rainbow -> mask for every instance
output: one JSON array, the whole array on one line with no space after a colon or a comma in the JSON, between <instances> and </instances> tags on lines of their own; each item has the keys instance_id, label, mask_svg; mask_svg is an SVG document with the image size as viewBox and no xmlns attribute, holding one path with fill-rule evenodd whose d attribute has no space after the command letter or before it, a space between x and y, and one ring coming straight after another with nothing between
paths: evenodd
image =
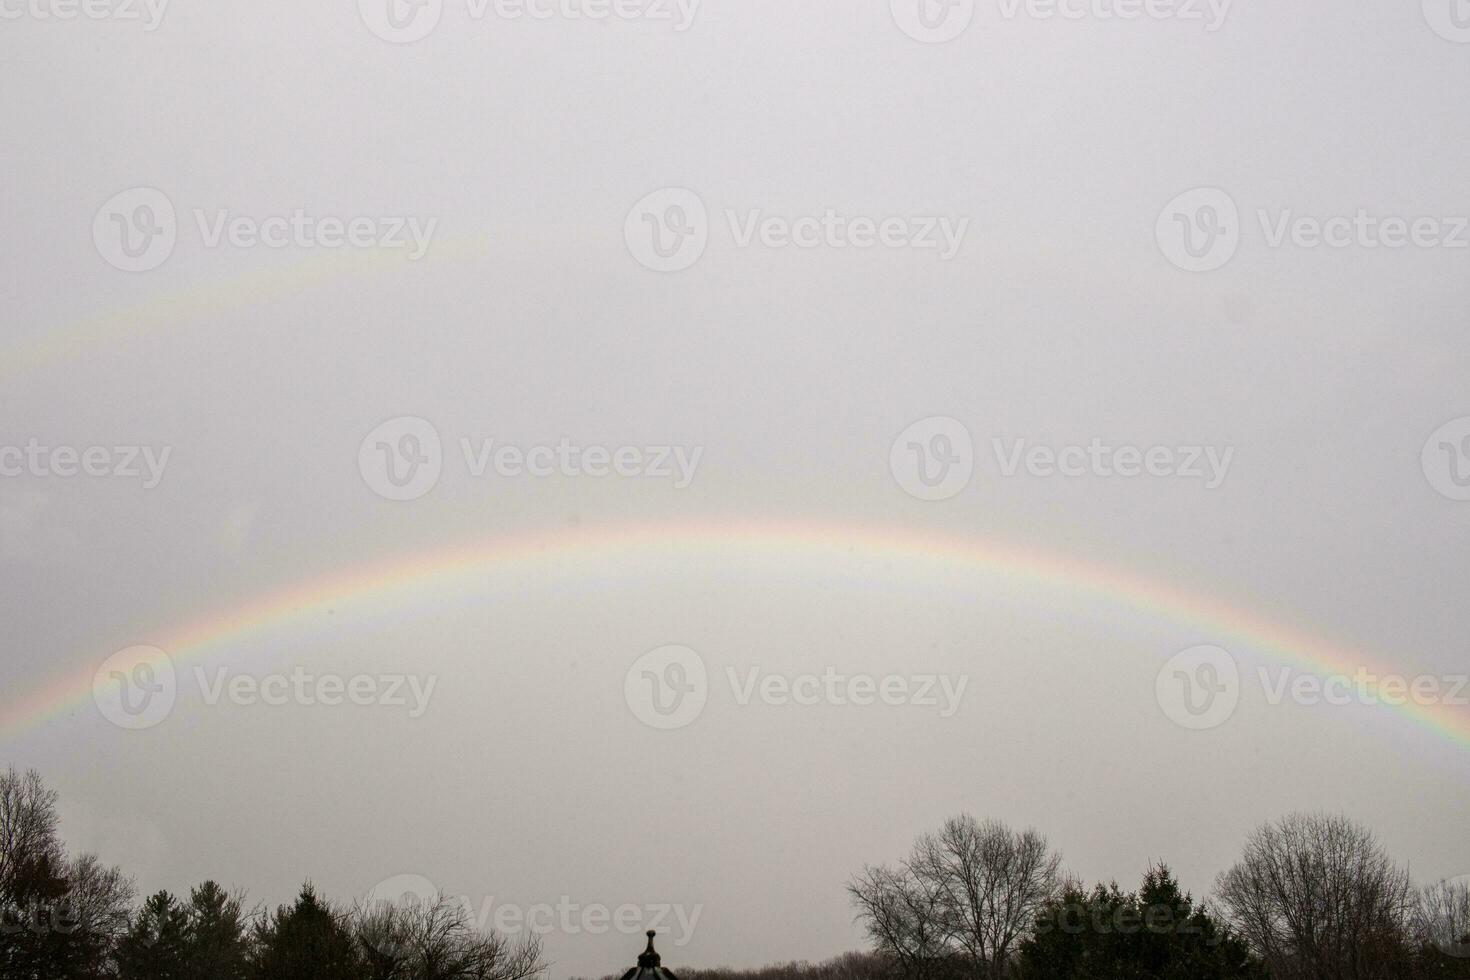
<instances>
[{"instance_id":1,"label":"rainbow","mask_svg":"<svg viewBox=\"0 0 1470 980\"><path fill-rule=\"evenodd\" d=\"M246 305L285 297L341 278L379 274L394 267L401 271L410 265L401 253L382 250L314 253L285 265L252 265L244 271L222 279L180 287L157 294L129 306L102 312L44 331L36 339L5 344L5 356L0 361L0 379L15 378L92 354L103 344L182 328L182 324L208 317L221 317ZM455 260L482 257L488 250L487 239L482 235L438 240L423 261Z\"/></svg>"},{"instance_id":2,"label":"rainbow","mask_svg":"<svg viewBox=\"0 0 1470 980\"><path fill-rule=\"evenodd\" d=\"M679 562L713 562L722 568L765 563L782 572L808 561L819 575L862 565L866 582L880 575L894 576L893 563L926 568L943 585L972 590L977 576L1016 586L1063 593L1068 602L1094 601L1189 625L1220 645L1240 644L1264 655L1322 675L1392 674L1363 655L1262 618L1227 603L1119 569L992 540L951 538L923 532L852 525L801 523L686 522L538 531L377 561L295 583L161 632L147 642L168 652L176 662L228 653L232 644L271 630L303 627L309 618L345 604L408 609L420 615L456 592L482 588L487 576L512 572L520 576L583 576L615 570L638 558ZM0 735L12 738L91 701L94 672L105 653L0 707ZM1451 742L1470 747L1470 710L1448 706L1410 703L1390 708Z\"/></svg>"}]
</instances>

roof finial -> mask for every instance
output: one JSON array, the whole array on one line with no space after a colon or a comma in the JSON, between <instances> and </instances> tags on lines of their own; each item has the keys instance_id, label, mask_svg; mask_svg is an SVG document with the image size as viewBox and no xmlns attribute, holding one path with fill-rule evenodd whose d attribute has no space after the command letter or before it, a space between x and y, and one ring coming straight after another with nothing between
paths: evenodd
<instances>
[{"instance_id":1,"label":"roof finial","mask_svg":"<svg viewBox=\"0 0 1470 980\"><path fill-rule=\"evenodd\" d=\"M646 934L649 939L645 951L638 957L638 967L643 968L658 968L661 964L661 958L654 948L653 940L656 934L655 930L649 929Z\"/></svg>"}]
</instances>

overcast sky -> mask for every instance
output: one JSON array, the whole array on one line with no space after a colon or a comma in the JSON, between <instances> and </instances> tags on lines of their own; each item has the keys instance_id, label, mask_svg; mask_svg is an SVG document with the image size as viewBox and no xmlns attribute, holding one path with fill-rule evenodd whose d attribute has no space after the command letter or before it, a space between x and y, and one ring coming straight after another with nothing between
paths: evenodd
<instances>
[{"instance_id":1,"label":"overcast sky","mask_svg":"<svg viewBox=\"0 0 1470 980\"><path fill-rule=\"evenodd\" d=\"M0 0L4 230L0 238L0 711L10 713L59 676L82 676L67 707L6 731L0 763L37 767L62 794L65 837L134 873L142 890L183 890L209 876L279 904L307 877L345 901L397 877L498 907L572 906L545 939L556 979L630 967L652 923L674 968L823 957L862 945L842 885L862 864L900 858L916 834L963 810L1043 829L1079 876L1131 884L1158 857L1204 894L1255 824L1297 809L1339 810L1370 824L1420 879L1470 874L1470 709L1466 564L1470 549L1468 40L1450 3L1177 3L1072 5L1076 19L995 0L950 8L874 0L621 1L603 21L446 0L442 10L399 3L90 5L103 19L56 20L66 0ZM1280 638L1438 685L1431 712L1458 740L1387 706L1282 697ZM296 673L373 685L370 705L251 697L249 684ZM117 713L164 681L155 660L92 673L135 644L163 648L175 673L161 715ZM291 614L181 650L193 623L246 618L272 596L304 595ZM503 540L516 558L427 579L404 577L458 548L489 556ZM601 934L585 910L627 904L641 917ZM937 560L940 545L1009 556L987 564ZM890 687L866 706L860 676Z\"/></svg>"}]
</instances>

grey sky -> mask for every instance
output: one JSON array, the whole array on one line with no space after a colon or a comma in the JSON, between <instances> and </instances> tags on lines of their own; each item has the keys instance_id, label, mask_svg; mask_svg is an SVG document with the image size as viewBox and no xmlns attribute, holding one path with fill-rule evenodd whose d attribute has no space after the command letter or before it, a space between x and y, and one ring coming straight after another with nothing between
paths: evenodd
<instances>
[{"instance_id":1,"label":"grey sky","mask_svg":"<svg viewBox=\"0 0 1470 980\"><path fill-rule=\"evenodd\" d=\"M216 878L277 904L306 876L348 899L395 875L418 875L473 901L700 907L690 942L663 950L671 967L823 957L861 944L841 885L861 864L898 858L915 835L961 809L1043 828L1080 876L1131 881L1160 857L1203 893L1255 824L1296 808L1342 810L1372 825L1421 878L1469 874L1467 746L1381 707L1271 704L1256 677L1279 660L1215 626L1000 574L954 574L921 557L706 550L674 528L794 525L928 539L989 542L1115 570L1230 606L1411 676L1464 674L1470 504L1439 493L1420 461L1432 432L1470 414L1467 248L1271 245L1279 216L1447 219L1470 213L1469 45L1438 36L1420 5L1235 2L1219 30L1180 20L1041 19L981 0L968 30L943 45L906 37L885 1L703 0L688 31L645 20L506 19L448 0L436 30L412 45L376 38L351 4L200 5L173 0L155 31L125 20L42 21L19 2L0 26L5 220L0 445L172 447L162 481L24 474L0 478L0 697L8 701L133 644L161 644L181 626L311 580L498 537L600 540L629 525L667 526L644 547L480 572L382 606L344 600L180 661L178 704L155 728L121 731L80 690L73 710L8 735L0 761L39 768L62 793L67 839L126 866L147 890ZM436 676L423 717L389 707L204 703L194 666L210 671ZM994 440L1027 444L1235 447L1221 486L1186 478L1004 475ZM724 673L820 674L830 666L846 674L967 676L954 716L922 706L738 704ZM701 447L695 479L471 475L459 440L554 446ZM952 261L926 249L741 246L728 218L824 216L969 219ZM219 211L258 220L299 210L312 217L438 220L422 260L398 250L206 245ZM1219 727L1189 732L1160 710L1154 680L1171 656L1202 643L1225 647L1241 664L1240 707ZM709 668L708 705L691 725L661 732L630 711L624 681L638 657L671 643L695 649ZM402 415L430 420L445 446L438 485L413 502L383 500L358 471L363 437ZM958 419L975 441L974 479L953 498L928 503L906 493L889 466L895 437L932 416ZM128 274L110 265L92 230L106 201L131 187L157 188L177 210L177 245L158 269ZM630 208L664 187L693 190L708 212L706 252L683 272L650 272L624 240ZM1182 272L1155 238L1164 206L1192 188L1220 188L1240 210L1238 251L1215 272ZM554 933L546 939L556 978L630 966L638 936Z\"/></svg>"}]
</instances>

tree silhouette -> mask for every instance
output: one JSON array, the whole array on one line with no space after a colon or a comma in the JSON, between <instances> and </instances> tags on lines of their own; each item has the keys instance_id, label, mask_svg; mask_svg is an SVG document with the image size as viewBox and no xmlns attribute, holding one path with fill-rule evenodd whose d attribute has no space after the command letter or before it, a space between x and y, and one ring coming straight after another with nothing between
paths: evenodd
<instances>
[{"instance_id":1,"label":"tree silhouette","mask_svg":"<svg viewBox=\"0 0 1470 980\"><path fill-rule=\"evenodd\" d=\"M359 980L362 970L362 960L345 916L319 897L309 882L302 889L294 905L281 907L256 930L255 976L259 980Z\"/></svg>"},{"instance_id":2,"label":"tree silhouette","mask_svg":"<svg viewBox=\"0 0 1470 980\"><path fill-rule=\"evenodd\" d=\"M1242 980L1264 976L1251 960L1245 944L1181 888L1165 865L1150 867L1137 894L1121 892L1116 884L1098 885L1086 893L1073 882L1039 914L1035 932L1021 946L1020 973L1029 980L1114 980L1118 978L1150 978L1154 980Z\"/></svg>"},{"instance_id":3,"label":"tree silhouette","mask_svg":"<svg viewBox=\"0 0 1470 980\"><path fill-rule=\"evenodd\" d=\"M185 909L169 892L161 891L148 898L118 945L116 956L119 980L192 980L188 970L188 917Z\"/></svg>"},{"instance_id":4,"label":"tree silhouette","mask_svg":"<svg viewBox=\"0 0 1470 980\"><path fill-rule=\"evenodd\" d=\"M230 895L214 881L207 881L192 890L190 897L187 952L188 956L188 975L191 980L248 980L250 974L247 918L241 897Z\"/></svg>"}]
</instances>

